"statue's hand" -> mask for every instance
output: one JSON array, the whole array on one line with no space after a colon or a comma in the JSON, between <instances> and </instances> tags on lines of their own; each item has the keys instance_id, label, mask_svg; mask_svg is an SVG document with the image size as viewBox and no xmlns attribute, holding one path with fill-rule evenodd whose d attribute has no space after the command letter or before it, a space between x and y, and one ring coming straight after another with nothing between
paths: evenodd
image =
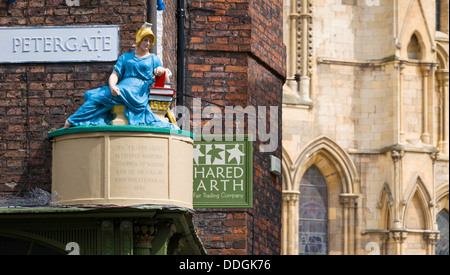
<instances>
[{"instance_id":1,"label":"statue's hand","mask_svg":"<svg viewBox=\"0 0 450 275\"><path fill-rule=\"evenodd\" d=\"M119 96L120 94L120 90L117 86L113 85L115 86L110 86L111 94L115 97Z\"/></svg>"},{"instance_id":2,"label":"statue's hand","mask_svg":"<svg viewBox=\"0 0 450 275\"><path fill-rule=\"evenodd\" d=\"M162 67L158 67L154 70L154 74L159 77L160 76L165 72L165 69Z\"/></svg>"}]
</instances>

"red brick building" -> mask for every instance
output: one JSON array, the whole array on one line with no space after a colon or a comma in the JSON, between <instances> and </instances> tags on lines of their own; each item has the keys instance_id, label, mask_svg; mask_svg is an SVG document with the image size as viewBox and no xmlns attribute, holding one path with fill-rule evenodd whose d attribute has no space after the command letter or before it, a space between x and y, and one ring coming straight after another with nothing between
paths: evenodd
<instances>
[{"instance_id":1,"label":"red brick building","mask_svg":"<svg viewBox=\"0 0 450 275\"><path fill-rule=\"evenodd\" d=\"M282 89L285 79L285 48L282 41L282 0L229 0L185 0L185 66L184 79L178 79L177 30L177 0L165 0L166 9L163 15L163 28L162 45L164 49L163 64L174 72L174 83L183 83L186 105L193 96L220 106L278 106L278 146L275 152L260 152L259 145L264 142L254 141L253 164L253 209L196 209L194 216L195 225L208 254L280 254L281 243L281 177L269 172L271 154L281 159L281 119ZM62 127L66 118L78 109L83 102L84 91L105 85L114 62L90 63L56 63L0 64L0 194L21 195L29 188L36 187L49 191L51 187L52 150L48 132ZM134 42L134 34L143 22L152 20L149 5L152 1L140 0L112 1L80 0L80 6L68 6L64 0L28 1L0 1L0 27L95 25L118 25L120 29L120 53L129 52Z\"/></svg>"},{"instance_id":2,"label":"red brick building","mask_svg":"<svg viewBox=\"0 0 450 275\"><path fill-rule=\"evenodd\" d=\"M282 40L282 1L263 0L259 1L188 1L187 32L187 85L188 93L200 98L225 106L279 106L278 118L281 124L282 87L285 76L285 50ZM259 142L254 143L254 184L253 188L254 204L253 209L198 209L195 218L199 233L209 254L279 254L281 230L281 177L272 175L269 171L271 153L259 152ZM281 158L281 139L278 148L274 155ZM281 125L278 134L281 137Z\"/></svg>"}]
</instances>

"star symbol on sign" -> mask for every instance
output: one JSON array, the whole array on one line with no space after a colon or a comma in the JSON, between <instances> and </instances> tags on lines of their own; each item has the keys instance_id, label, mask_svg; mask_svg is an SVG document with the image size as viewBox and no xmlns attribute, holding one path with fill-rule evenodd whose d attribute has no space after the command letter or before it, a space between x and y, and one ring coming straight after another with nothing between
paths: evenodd
<instances>
[{"instance_id":1,"label":"star symbol on sign","mask_svg":"<svg viewBox=\"0 0 450 275\"><path fill-rule=\"evenodd\" d=\"M223 160L221 155L219 154L221 153L225 150L218 148L217 149L215 145L213 145L211 151L210 149L207 153L210 157L211 155L211 163L213 164L215 163L215 159Z\"/></svg>"},{"instance_id":2,"label":"star symbol on sign","mask_svg":"<svg viewBox=\"0 0 450 275\"><path fill-rule=\"evenodd\" d=\"M239 144L236 144L234 149L227 150L230 155L229 154L228 162L231 162L232 159L236 159L237 164L240 165L240 161L242 156L246 156L245 155L239 148Z\"/></svg>"},{"instance_id":3,"label":"star symbol on sign","mask_svg":"<svg viewBox=\"0 0 450 275\"><path fill-rule=\"evenodd\" d=\"M199 158L203 156L206 156L200 151L201 145L197 145L194 150L193 154L195 163L198 165L199 163Z\"/></svg>"}]
</instances>

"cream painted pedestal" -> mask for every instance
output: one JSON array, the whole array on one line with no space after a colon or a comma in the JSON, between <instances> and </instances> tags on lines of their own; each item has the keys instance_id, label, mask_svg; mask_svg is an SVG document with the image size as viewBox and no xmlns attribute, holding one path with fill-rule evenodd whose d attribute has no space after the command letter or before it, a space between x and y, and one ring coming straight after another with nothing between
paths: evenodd
<instances>
[{"instance_id":1,"label":"cream painted pedestal","mask_svg":"<svg viewBox=\"0 0 450 275\"><path fill-rule=\"evenodd\" d=\"M57 130L48 134L53 141L52 194L57 193L62 200L58 203L65 205L106 205L127 206L148 204L157 205L170 205L180 207L193 208L193 137L191 133L179 130L172 130L142 126L125 126L88 126Z\"/></svg>"}]
</instances>

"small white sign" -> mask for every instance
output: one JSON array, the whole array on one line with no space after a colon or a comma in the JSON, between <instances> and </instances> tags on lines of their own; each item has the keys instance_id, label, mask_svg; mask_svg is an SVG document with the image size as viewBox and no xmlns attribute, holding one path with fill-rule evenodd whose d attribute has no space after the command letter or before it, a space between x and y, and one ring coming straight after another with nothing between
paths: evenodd
<instances>
[{"instance_id":1,"label":"small white sign","mask_svg":"<svg viewBox=\"0 0 450 275\"><path fill-rule=\"evenodd\" d=\"M116 61L119 56L119 26L114 25L108 26L102 26L95 25L91 26L54 26L32 27L0 27L0 63L31 63L54 62L101 62Z\"/></svg>"},{"instance_id":2,"label":"small white sign","mask_svg":"<svg viewBox=\"0 0 450 275\"><path fill-rule=\"evenodd\" d=\"M282 171L281 170L282 168L281 159L278 158L278 157L271 155L270 157L271 163L270 172L276 175L281 175Z\"/></svg>"},{"instance_id":3,"label":"small white sign","mask_svg":"<svg viewBox=\"0 0 450 275\"><path fill-rule=\"evenodd\" d=\"M66 5L69 6L80 6L80 0L66 0Z\"/></svg>"}]
</instances>

